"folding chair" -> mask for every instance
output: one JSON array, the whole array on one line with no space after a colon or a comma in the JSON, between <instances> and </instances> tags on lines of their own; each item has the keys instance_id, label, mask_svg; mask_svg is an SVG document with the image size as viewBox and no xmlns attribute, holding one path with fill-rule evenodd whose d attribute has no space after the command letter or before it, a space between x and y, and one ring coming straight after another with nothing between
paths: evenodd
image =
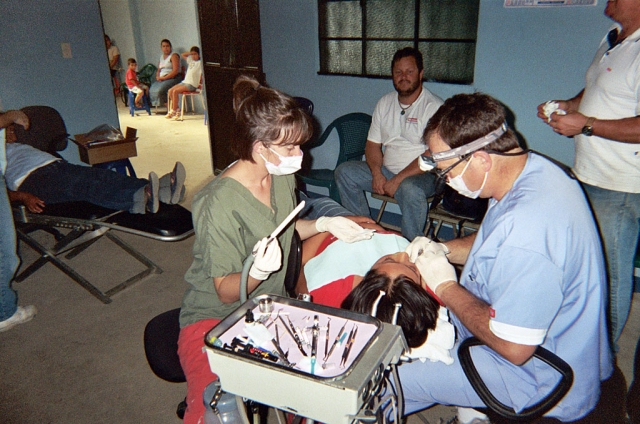
<instances>
[{"instance_id":1,"label":"folding chair","mask_svg":"<svg viewBox=\"0 0 640 424\"><path fill-rule=\"evenodd\" d=\"M108 209L85 202L68 202L46 205L42 213L31 213L23 206L14 207L14 217L18 239L31 247L41 256L17 275L16 281L21 282L49 261L104 303L110 303L112 296L152 273L161 273L162 269L139 251L116 235L115 230L161 241L178 241L190 236L193 232L191 213L180 205L170 205L162 204L157 214L132 214L125 211ZM73 259L103 236L112 242L130 256L144 265L146 269L105 291L99 289L79 273L66 261L62 260L63 254L66 259ZM20 127L16 127L16 136L19 143L28 144L53 154L66 148L68 136L64 122L56 110L46 106L32 106L22 109L30 120L31 127L28 132ZM33 233L41 230L53 235L55 242L52 246L44 245Z\"/></svg>"}]
</instances>

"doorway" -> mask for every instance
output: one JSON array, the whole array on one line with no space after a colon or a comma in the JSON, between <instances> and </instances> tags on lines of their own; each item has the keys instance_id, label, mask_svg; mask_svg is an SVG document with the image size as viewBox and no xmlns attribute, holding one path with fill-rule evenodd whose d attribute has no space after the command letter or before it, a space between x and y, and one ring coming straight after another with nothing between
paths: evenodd
<instances>
[{"instance_id":1,"label":"doorway","mask_svg":"<svg viewBox=\"0 0 640 424\"><path fill-rule=\"evenodd\" d=\"M165 120L166 107L162 107L152 111L151 117L144 111L137 111L133 118L120 99L114 99L118 112L120 126L122 130L128 126L138 129L137 156L130 159L139 177L146 178L149 172L153 171L160 175L170 171L176 161L182 162L187 170L186 197L182 204L190 210L192 196L213 177L213 172L208 127L204 122L204 117L201 103L196 101L196 115L185 114L184 121ZM146 63L156 64L161 54L160 41L165 38L171 41L174 52L179 54L189 50L192 45L201 45L198 27L196 0L157 0L153 2L145 2L137 0L99 0L104 30L120 50L122 66L126 67L128 57L135 58L140 69ZM120 75L124 81L124 69ZM181 64L186 67L184 59Z\"/></svg>"}]
</instances>

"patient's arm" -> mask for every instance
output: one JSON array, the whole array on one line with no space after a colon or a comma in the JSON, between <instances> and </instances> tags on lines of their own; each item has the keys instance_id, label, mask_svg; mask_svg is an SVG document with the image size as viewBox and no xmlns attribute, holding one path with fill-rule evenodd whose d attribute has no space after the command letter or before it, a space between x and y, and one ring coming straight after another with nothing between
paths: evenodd
<instances>
[{"instance_id":1,"label":"patient's arm","mask_svg":"<svg viewBox=\"0 0 640 424\"><path fill-rule=\"evenodd\" d=\"M41 213L45 205L45 202L34 195L26 192L14 191L8 190L9 198L11 202L18 202L24 204L30 212L35 213Z\"/></svg>"}]
</instances>

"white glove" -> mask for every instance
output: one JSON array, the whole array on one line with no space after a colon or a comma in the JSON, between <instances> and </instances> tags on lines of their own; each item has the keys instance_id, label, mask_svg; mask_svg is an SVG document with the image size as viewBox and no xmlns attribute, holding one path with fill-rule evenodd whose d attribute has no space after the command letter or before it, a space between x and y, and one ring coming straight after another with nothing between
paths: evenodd
<instances>
[{"instance_id":1,"label":"white glove","mask_svg":"<svg viewBox=\"0 0 640 424\"><path fill-rule=\"evenodd\" d=\"M371 229L365 229L351 220L344 217L321 217L316 220L315 227L320 232L329 232L341 241L348 243L353 243L358 241L371 239L375 230Z\"/></svg>"},{"instance_id":2,"label":"white glove","mask_svg":"<svg viewBox=\"0 0 640 424\"><path fill-rule=\"evenodd\" d=\"M447 254L451 253L445 244L435 242L427 237L416 237L407 247L405 251L409 256L411 262L415 263L418 256L425 252L429 251L436 252L443 252Z\"/></svg>"},{"instance_id":3,"label":"white glove","mask_svg":"<svg viewBox=\"0 0 640 424\"><path fill-rule=\"evenodd\" d=\"M254 255L254 261L249 271L250 276L257 280L264 280L268 278L271 273L280 269L282 265L282 250L276 237L267 245L268 238L266 236L256 244L253 249Z\"/></svg>"},{"instance_id":4,"label":"white glove","mask_svg":"<svg viewBox=\"0 0 640 424\"><path fill-rule=\"evenodd\" d=\"M457 283L457 277L455 269L449 262L444 252L440 252L426 251L416 258L415 264L420 272L422 278L430 289L438 296L437 289L441 284L449 281L453 281Z\"/></svg>"}]
</instances>

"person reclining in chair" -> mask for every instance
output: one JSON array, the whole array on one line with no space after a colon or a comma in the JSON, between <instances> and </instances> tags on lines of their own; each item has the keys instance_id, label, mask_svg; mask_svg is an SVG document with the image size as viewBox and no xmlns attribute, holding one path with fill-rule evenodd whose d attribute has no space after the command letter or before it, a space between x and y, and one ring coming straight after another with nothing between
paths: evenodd
<instances>
[{"instance_id":1,"label":"person reclining in chair","mask_svg":"<svg viewBox=\"0 0 640 424\"><path fill-rule=\"evenodd\" d=\"M131 177L105 169L71 164L64 160L26 144L19 143L12 125L6 129L6 146L7 166L5 174L6 183L9 190L9 197L12 202L22 202L32 213L41 213L46 204L79 201L84 201L110 209L123 210L139 214L147 212L156 213L159 208L159 202L171 204L179 203L184 196L184 184L186 172L181 162L176 162L173 171L159 178L155 172L150 172L148 180Z\"/></svg>"}]
</instances>

